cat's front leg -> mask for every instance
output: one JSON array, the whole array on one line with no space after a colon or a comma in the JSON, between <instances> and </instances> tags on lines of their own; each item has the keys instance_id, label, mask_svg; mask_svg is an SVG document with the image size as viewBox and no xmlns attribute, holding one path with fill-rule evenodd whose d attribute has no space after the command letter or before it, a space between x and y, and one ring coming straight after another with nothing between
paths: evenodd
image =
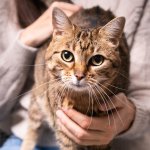
<instances>
[{"instance_id":1,"label":"cat's front leg","mask_svg":"<svg viewBox=\"0 0 150 150\"><path fill-rule=\"evenodd\" d=\"M25 137L21 146L21 150L33 150L36 144L38 137L38 131L36 129L30 128L29 128L27 132Z\"/></svg>"},{"instance_id":2,"label":"cat's front leg","mask_svg":"<svg viewBox=\"0 0 150 150\"><path fill-rule=\"evenodd\" d=\"M64 132L58 129L57 131L56 129L56 138L58 145L59 143L60 150L78 150L78 148L77 144L67 137L64 133Z\"/></svg>"},{"instance_id":3,"label":"cat's front leg","mask_svg":"<svg viewBox=\"0 0 150 150\"><path fill-rule=\"evenodd\" d=\"M23 140L23 144L21 146L21 150L33 150L37 142L39 135L40 135L40 131L42 126L42 122L43 116L41 112L40 111L38 104L36 102L32 102L29 109L29 124L27 132Z\"/></svg>"}]
</instances>

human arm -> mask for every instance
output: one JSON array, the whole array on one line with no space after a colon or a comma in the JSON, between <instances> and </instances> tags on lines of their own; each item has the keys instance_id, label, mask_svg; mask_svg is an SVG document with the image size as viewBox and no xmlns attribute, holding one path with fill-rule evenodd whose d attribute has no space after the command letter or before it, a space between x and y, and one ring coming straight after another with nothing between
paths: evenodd
<instances>
[{"instance_id":1,"label":"human arm","mask_svg":"<svg viewBox=\"0 0 150 150\"><path fill-rule=\"evenodd\" d=\"M1 120L6 117L5 116L9 114L12 109L14 108L16 103L20 97L19 95L21 92L28 76L31 68L30 65L33 65L33 61L37 50L38 50L38 48L34 48L32 47L36 47L46 40L50 35L52 31L51 24L51 18L52 8L57 7L62 8L68 14L66 15L70 15L72 14L79 9L81 8L78 6L73 5L60 2L54 2L49 8L41 17L28 27L24 29L20 32L19 33L15 32L14 37L12 37L11 41L7 43L10 46L7 46L5 41L10 38L10 34L5 34L9 37L2 40L5 42L0 43L0 75L0 120ZM7 27L5 23L8 24L6 21L1 27L2 27L4 31L5 31ZM12 25L7 19L4 19L9 22L9 26L10 25ZM0 19L0 23L1 21L5 21ZM13 26L12 26L11 30L13 30ZM69 5L69 9L68 6Z\"/></svg>"},{"instance_id":2,"label":"human arm","mask_svg":"<svg viewBox=\"0 0 150 150\"><path fill-rule=\"evenodd\" d=\"M27 46L20 42L18 38L20 33L18 32L15 38L16 39L13 39L10 45L1 53L0 60L0 120L2 120L10 111L13 108L20 97L19 96L23 87L28 76L28 73L31 67L27 66L33 64L33 60L35 55L35 53L37 50L36 48L32 48Z\"/></svg>"}]
</instances>

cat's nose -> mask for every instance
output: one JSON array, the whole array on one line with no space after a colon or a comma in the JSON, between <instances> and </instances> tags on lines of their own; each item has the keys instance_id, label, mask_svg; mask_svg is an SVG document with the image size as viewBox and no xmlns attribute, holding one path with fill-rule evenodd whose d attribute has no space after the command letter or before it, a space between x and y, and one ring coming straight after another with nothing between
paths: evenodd
<instances>
[{"instance_id":1,"label":"cat's nose","mask_svg":"<svg viewBox=\"0 0 150 150\"><path fill-rule=\"evenodd\" d=\"M85 75L81 73L79 74L75 74L75 75L78 81L79 79L79 81L82 80L85 76Z\"/></svg>"}]
</instances>

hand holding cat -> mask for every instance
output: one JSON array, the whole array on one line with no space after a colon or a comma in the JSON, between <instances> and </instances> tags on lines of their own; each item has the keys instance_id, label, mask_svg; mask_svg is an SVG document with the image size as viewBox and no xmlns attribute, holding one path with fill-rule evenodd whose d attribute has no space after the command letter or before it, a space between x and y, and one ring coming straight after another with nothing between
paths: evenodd
<instances>
[{"instance_id":1,"label":"hand holding cat","mask_svg":"<svg viewBox=\"0 0 150 150\"><path fill-rule=\"evenodd\" d=\"M52 24L52 11L54 7L57 7L64 11L67 16L71 16L74 13L80 9L81 9L81 7L76 5L71 4L62 2L54 2L47 10L44 14L39 17L36 21L26 28L23 31L20 36L20 38L21 42L29 46L35 47L40 45L41 44L47 39L49 38L51 34L53 29Z\"/></svg>"},{"instance_id":2,"label":"hand holding cat","mask_svg":"<svg viewBox=\"0 0 150 150\"><path fill-rule=\"evenodd\" d=\"M104 105L100 106L100 110L105 112L109 111L110 113L101 117L94 117L92 118L82 114L72 109L64 110L59 110L57 111L58 123L59 125L66 134L73 140L77 143L81 145L105 145L111 142L114 138L114 137L123 132L129 129L134 119L135 113L135 108L132 102L131 103L123 93L119 93L119 94L113 97L112 99L113 103L111 102L107 103L107 106L103 104Z\"/></svg>"}]
</instances>

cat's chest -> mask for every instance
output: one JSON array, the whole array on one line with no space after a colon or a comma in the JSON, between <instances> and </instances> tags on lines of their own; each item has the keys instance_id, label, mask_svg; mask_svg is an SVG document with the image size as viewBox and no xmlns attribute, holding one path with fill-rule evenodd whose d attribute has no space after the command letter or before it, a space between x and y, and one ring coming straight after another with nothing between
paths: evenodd
<instances>
[{"instance_id":1,"label":"cat's chest","mask_svg":"<svg viewBox=\"0 0 150 150\"><path fill-rule=\"evenodd\" d=\"M87 115L92 116L100 116L101 114L101 112L99 108L100 106L100 101L99 103L95 96L90 95L85 93L83 94L78 94L70 95L70 96L66 94L62 95L58 94L60 92L56 91L51 91L48 96L48 100L51 105L52 111L55 113L57 109L63 108L68 109L72 108L75 109L80 112Z\"/></svg>"}]
</instances>

